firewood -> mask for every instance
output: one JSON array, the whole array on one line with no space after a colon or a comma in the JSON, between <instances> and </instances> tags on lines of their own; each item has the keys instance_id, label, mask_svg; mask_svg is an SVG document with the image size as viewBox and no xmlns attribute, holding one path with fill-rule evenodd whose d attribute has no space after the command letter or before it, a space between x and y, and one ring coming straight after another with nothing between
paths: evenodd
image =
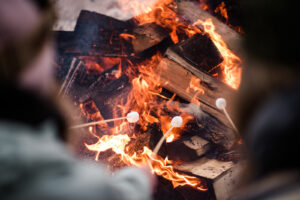
<instances>
[{"instance_id":1,"label":"firewood","mask_svg":"<svg viewBox=\"0 0 300 200\"><path fill-rule=\"evenodd\" d=\"M212 15L207 12L203 10L197 5L193 2L189 1L178 1L177 4L177 11L180 16L189 23L193 24L194 23L198 21L196 20L200 20L204 21L208 19L211 19L216 29L216 33L218 33L222 38L231 50L237 54L237 55L241 55L242 54L241 43L242 38L239 33L238 33Z\"/></svg>"},{"instance_id":2,"label":"firewood","mask_svg":"<svg viewBox=\"0 0 300 200\"><path fill-rule=\"evenodd\" d=\"M202 158L202 159L192 162L188 163L184 163L175 167L177 169L184 172L188 172L193 174L197 176L213 180L220 176L220 175L233 167L234 163L232 162L222 162L214 159Z\"/></svg>"},{"instance_id":3,"label":"firewood","mask_svg":"<svg viewBox=\"0 0 300 200\"><path fill-rule=\"evenodd\" d=\"M58 49L60 53L69 54L73 54L82 56L85 55L101 56L112 57L126 57L132 53L131 45L122 39L120 36L121 33L131 32L133 27L132 22L128 21L127 22L118 20L104 15L93 12L83 10L80 14L75 28L74 32L57 32L58 38Z\"/></svg>"},{"instance_id":4,"label":"firewood","mask_svg":"<svg viewBox=\"0 0 300 200\"><path fill-rule=\"evenodd\" d=\"M196 99L200 102L200 106L202 110L216 118L224 124L229 127L231 126L223 112L216 108L216 104L215 103L217 98L222 97L230 101L234 100L235 95L235 91L220 81L219 81L210 75L196 68L178 56L178 58L176 58L177 62L175 62L167 58L163 58L159 65L157 66L156 73L160 75L160 81L162 86L170 91L175 93L182 98L190 102L191 102L197 94ZM197 78L201 80L201 86L204 92L198 95L196 91L191 90L187 91L189 87L192 80ZM232 114L232 103L228 102L228 110L229 114ZM172 58L172 54L166 54Z\"/></svg>"},{"instance_id":5,"label":"firewood","mask_svg":"<svg viewBox=\"0 0 300 200\"><path fill-rule=\"evenodd\" d=\"M149 23L151 24L146 24L139 26L135 27L133 30L133 37L132 42L133 48L135 53L139 53L154 46L158 44L162 41L169 36L168 32L163 28L154 23Z\"/></svg>"},{"instance_id":6,"label":"firewood","mask_svg":"<svg viewBox=\"0 0 300 200\"><path fill-rule=\"evenodd\" d=\"M198 136L194 136L189 139L191 140L186 140L183 142L185 146L189 147L191 149L195 150L197 155L198 156L200 157L201 156L205 154L205 153L209 148L209 142Z\"/></svg>"},{"instance_id":7,"label":"firewood","mask_svg":"<svg viewBox=\"0 0 300 200\"><path fill-rule=\"evenodd\" d=\"M109 119L114 117L113 115L114 111L116 113L120 112L121 114L121 108L118 108L118 104L119 106L121 101L126 102L126 99L132 88L132 87L127 76L125 74L118 79L117 79L111 82L105 86L94 91L94 92L91 97L91 98L95 103L97 107L104 119Z\"/></svg>"},{"instance_id":8,"label":"firewood","mask_svg":"<svg viewBox=\"0 0 300 200\"><path fill-rule=\"evenodd\" d=\"M203 158L194 162L186 163L176 166L177 169L186 173L191 173L194 175L211 180L209 182L214 190L215 195L217 200L225 200L229 199L233 191L233 189L237 187L237 184L239 184L240 178L239 178L242 172L243 166L241 163L234 164L233 162L224 162L212 159Z\"/></svg>"},{"instance_id":9,"label":"firewood","mask_svg":"<svg viewBox=\"0 0 300 200\"><path fill-rule=\"evenodd\" d=\"M218 50L207 34L197 34L192 37L173 46L168 49L165 55L172 58L175 61L183 59L192 66L193 66L197 69L207 72L208 72L213 68L221 63L223 60Z\"/></svg>"},{"instance_id":10,"label":"firewood","mask_svg":"<svg viewBox=\"0 0 300 200\"><path fill-rule=\"evenodd\" d=\"M215 179L212 184L216 198L218 200L227 200L231 198L233 194L234 188L235 190L238 186L241 180L243 165L239 163L237 164L236 164L230 169L224 173L220 176Z\"/></svg>"},{"instance_id":11,"label":"firewood","mask_svg":"<svg viewBox=\"0 0 300 200\"><path fill-rule=\"evenodd\" d=\"M210 143L206 140L198 136L193 136L189 138L189 139L185 137L182 140L181 138L171 143L167 143L166 145L168 156L169 159L184 162L191 162L197 160L207 152L210 148ZM180 149L180 151L177 150Z\"/></svg>"},{"instance_id":12,"label":"firewood","mask_svg":"<svg viewBox=\"0 0 300 200\"><path fill-rule=\"evenodd\" d=\"M85 102L89 100L90 98L95 92L96 91L104 87L109 84L113 81L117 79L116 76L116 71L117 73L119 69L119 65L118 64L100 74L94 82L89 86L87 90L86 95L81 96L79 100L81 102Z\"/></svg>"}]
</instances>

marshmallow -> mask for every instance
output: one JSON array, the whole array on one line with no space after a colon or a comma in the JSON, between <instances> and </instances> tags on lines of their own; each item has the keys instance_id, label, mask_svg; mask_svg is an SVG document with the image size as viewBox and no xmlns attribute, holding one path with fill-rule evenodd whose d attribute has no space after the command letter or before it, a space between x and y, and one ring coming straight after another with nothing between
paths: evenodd
<instances>
[{"instance_id":1,"label":"marshmallow","mask_svg":"<svg viewBox=\"0 0 300 200\"><path fill-rule=\"evenodd\" d=\"M136 112L131 112L126 115L128 116L126 116L129 123L137 123L135 122L139 121L139 114Z\"/></svg>"},{"instance_id":2,"label":"marshmallow","mask_svg":"<svg viewBox=\"0 0 300 200\"><path fill-rule=\"evenodd\" d=\"M223 98L218 98L216 101L216 105L218 109L223 110L226 108L227 103L225 99Z\"/></svg>"},{"instance_id":3,"label":"marshmallow","mask_svg":"<svg viewBox=\"0 0 300 200\"><path fill-rule=\"evenodd\" d=\"M182 126L183 121L182 117L178 116L177 116L173 118L171 122L171 125L174 127L178 127Z\"/></svg>"}]
</instances>

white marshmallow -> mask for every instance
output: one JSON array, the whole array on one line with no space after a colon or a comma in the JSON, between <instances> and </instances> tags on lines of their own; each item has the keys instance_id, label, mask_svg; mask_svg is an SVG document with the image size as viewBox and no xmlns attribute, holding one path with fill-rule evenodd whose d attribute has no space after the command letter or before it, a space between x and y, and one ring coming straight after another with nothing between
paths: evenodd
<instances>
[{"instance_id":1,"label":"white marshmallow","mask_svg":"<svg viewBox=\"0 0 300 200\"><path fill-rule=\"evenodd\" d=\"M131 112L126 115L128 116L126 116L129 123L135 123L139 121L139 113L135 112Z\"/></svg>"},{"instance_id":2,"label":"white marshmallow","mask_svg":"<svg viewBox=\"0 0 300 200\"><path fill-rule=\"evenodd\" d=\"M216 105L218 109L223 110L226 108L227 104L226 100L223 98L218 98L216 101Z\"/></svg>"},{"instance_id":3,"label":"white marshmallow","mask_svg":"<svg viewBox=\"0 0 300 200\"><path fill-rule=\"evenodd\" d=\"M173 118L171 122L171 125L174 127L178 127L182 126L183 121L182 117L178 116L177 116Z\"/></svg>"}]
</instances>

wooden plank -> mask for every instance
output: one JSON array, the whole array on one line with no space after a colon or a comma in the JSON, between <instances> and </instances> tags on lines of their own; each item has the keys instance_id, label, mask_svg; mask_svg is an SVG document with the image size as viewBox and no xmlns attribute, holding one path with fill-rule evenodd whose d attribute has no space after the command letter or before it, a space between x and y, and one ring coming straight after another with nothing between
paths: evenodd
<instances>
[{"instance_id":1,"label":"wooden plank","mask_svg":"<svg viewBox=\"0 0 300 200\"><path fill-rule=\"evenodd\" d=\"M231 198L234 190L238 185L242 179L240 178L242 174L245 165L242 163L224 162L213 159L202 158L202 159L192 162L183 164L176 166L176 169L187 173L191 173L197 176L209 179L215 194L216 200L227 200Z\"/></svg>"},{"instance_id":2,"label":"wooden plank","mask_svg":"<svg viewBox=\"0 0 300 200\"><path fill-rule=\"evenodd\" d=\"M183 143L188 147L191 149L195 150L197 155L200 157L200 156L204 155L209 148L209 142L198 136L194 136L189 139L190 140L185 140Z\"/></svg>"},{"instance_id":3,"label":"wooden plank","mask_svg":"<svg viewBox=\"0 0 300 200\"><path fill-rule=\"evenodd\" d=\"M218 19L207 12L201 9L195 2L187 1L178 1L177 4L177 11L180 16L189 23L193 24L194 23L198 21L196 20L200 20L204 21L210 18L215 26L216 33L218 33L222 38L229 48L230 49L238 55L241 56L242 52L241 43L242 39L241 35L219 20ZM198 27L201 28L201 26Z\"/></svg>"},{"instance_id":4,"label":"wooden plank","mask_svg":"<svg viewBox=\"0 0 300 200\"><path fill-rule=\"evenodd\" d=\"M238 187L241 180L241 177L243 169L243 165L241 163L237 163L239 164L236 164L230 169L214 180L213 185L214 190L215 194L217 200L226 200L231 199L234 189Z\"/></svg>"},{"instance_id":5,"label":"wooden plank","mask_svg":"<svg viewBox=\"0 0 300 200\"><path fill-rule=\"evenodd\" d=\"M231 101L235 98L236 92L232 89L223 83L217 80L213 77L205 73L200 71L182 59L181 65L167 58L163 58L159 65L158 65L156 69L156 73L160 75L160 79L161 85L170 91L175 93L182 98L190 102L194 99L195 95L197 100L201 103L200 105L201 109L216 118L224 124L229 127L231 127L223 112L217 109L215 103L217 98L222 97L229 100L228 111L232 116L232 105ZM197 95L197 91L191 90L187 91L190 85L191 79L197 79L198 77L201 81L201 86L204 92Z\"/></svg>"},{"instance_id":6,"label":"wooden plank","mask_svg":"<svg viewBox=\"0 0 300 200\"><path fill-rule=\"evenodd\" d=\"M173 57L175 61L183 59L190 64L201 71L208 72L219 72L220 68L216 67L223 61L223 59L219 51L214 44L210 38L207 34L195 34L194 36L179 43L169 48L165 55L168 56Z\"/></svg>"},{"instance_id":7,"label":"wooden plank","mask_svg":"<svg viewBox=\"0 0 300 200\"><path fill-rule=\"evenodd\" d=\"M135 53L139 53L158 44L163 41L163 40L169 36L168 32L163 28L154 23L149 23L151 24L146 24L139 26L135 27L133 30L133 34L132 45Z\"/></svg>"},{"instance_id":8,"label":"wooden plank","mask_svg":"<svg viewBox=\"0 0 300 200\"><path fill-rule=\"evenodd\" d=\"M213 180L215 179L225 172L233 167L233 162L224 162L213 159L204 158L200 158L202 159L193 162L181 164L182 165L177 165L176 168L177 169L181 171L191 173L197 176Z\"/></svg>"}]
</instances>

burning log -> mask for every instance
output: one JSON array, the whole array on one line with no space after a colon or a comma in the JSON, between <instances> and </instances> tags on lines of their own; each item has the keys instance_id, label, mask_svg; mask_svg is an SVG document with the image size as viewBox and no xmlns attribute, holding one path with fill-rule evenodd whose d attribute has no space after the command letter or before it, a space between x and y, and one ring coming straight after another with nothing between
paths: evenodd
<instances>
[{"instance_id":1,"label":"burning log","mask_svg":"<svg viewBox=\"0 0 300 200\"><path fill-rule=\"evenodd\" d=\"M163 28L154 23L149 23L151 24L146 24L139 26L135 27L133 30L133 36L132 42L133 48L135 53L139 53L156 45L163 41L165 38L169 37L169 35L167 31Z\"/></svg>"},{"instance_id":2,"label":"burning log","mask_svg":"<svg viewBox=\"0 0 300 200\"><path fill-rule=\"evenodd\" d=\"M141 21L137 20L121 21L99 14L86 11L81 12L74 32L60 32L59 47L61 57L73 57L74 55L83 60L84 65L74 74L75 64L71 69L67 79L75 80L71 85L73 95L85 115L87 104L91 104L92 115L86 115L86 121L97 121L125 116L129 110L136 110L142 115L139 124L133 125L124 122L94 126L84 130L97 137L96 142L90 141L84 145L90 151L96 152L96 161L100 156L114 168L122 167L126 165L136 165L142 161L145 165L149 158L154 160L150 167L159 175L172 183L172 187L193 189L198 194L205 194L197 191L206 191L206 184L200 176L215 182L218 188L221 182L215 181L232 167L233 162L221 162L223 156L232 157L229 151L235 142L233 132L223 112L217 109L215 102L217 98L223 97L231 101L234 95L234 90L210 75L225 68L217 68L224 62L228 61L209 33L205 34L197 34L188 39L191 35L202 32L191 26L182 24L175 12L165 14L170 11L162 5L154 12L154 21ZM199 111L199 105L204 112L194 118L191 113L186 112L171 101L175 100L161 94L162 89L161 85L178 96L190 102L194 103ZM170 128L168 123L171 116L184 115L184 127L180 133L175 130L170 134L173 138L167 142L162 140L162 148L158 153L159 147L153 152L159 154L154 156L152 150L163 135ZM106 67L102 66L101 60L108 57L114 57L121 60ZM185 173L180 173L173 168L177 161L188 162L180 165ZM89 68L89 60L94 61L102 69L91 71ZM153 70L160 76L161 86L154 75ZM165 53L166 58L161 59L160 53ZM187 159L182 158L188 156L189 152L192 156ZM189 166L193 160L194 167Z\"/></svg>"},{"instance_id":3,"label":"burning log","mask_svg":"<svg viewBox=\"0 0 300 200\"><path fill-rule=\"evenodd\" d=\"M120 37L121 33L131 32L133 27L130 21L126 22L122 21L100 14L94 12L86 11L81 11L74 32L58 32L58 39L59 43L58 48L60 54L70 54L83 56L84 55L89 55L111 57L126 57L132 53L132 50L129 44Z\"/></svg>"},{"instance_id":4,"label":"burning log","mask_svg":"<svg viewBox=\"0 0 300 200\"><path fill-rule=\"evenodd\" d=\"M207 12L203 10L197 5L193 2L189 1L178 1L177 3L178 13L182 18L191 24L195 23L199 20L204 21L210 18L215 26L215 31L221 36L224 41L232 51L239 55L242 53L241 44L242 37L238 33L222 22L215 17L211 15ZM202 25L197 25L201 28L204 28L200 26Z\"/></svg>"},{"instance_id":5,"label":"burning log","mask_svg":"<svg viewBox=\"0 0 300 200\"><path fill-rule=\"evenodd\" d=\"M99 88L95 90L91 97L91 98L94 102L104 118L107 119L113 118L113 116L114 112L118 114L118 107L122 102L126 102L126 98L130 92L132 88L128 78L125 74L119 78L113 81L106 85L105 87Z\"/></svg>"},{"instance_id":6,"label":"burning log","mask_svg":"<svg viewBox=\"0 0 300 200\"><path fill-rule=\"evenodd\" d=\"M223 61L223 59L218 50L214 44L211 40L208 35L204 34L195 34L194 36L169 48L165 54L169 58L181 64L180 62L182 59L198 70L204 71L208 73L213 69L218 65Z\"/></svg>"},{"instance_id":7,"label":"burning log","mask_svg":"<svg viewBox=\"0 0 300 200\"><path fill-rule=\"evenodd\" d=\"M160 79L162 86L171 91L175 93L182 98L190 102L196 101L200 101L200 106L203 111L211 115L216 118L229 127L231 127L230 123L222 112L216 106L215 102L217 98L222 97L228 99L233 100L235 95L235 91L210 75L204 72L197 69L191 65L183 59L179 60L179 56L177 60L180 64L171 60L167 58L163 58L157 68L157 74L160 75ZM199 87L203 89L203 91L192 90L188 90L189 86L193 80L199 80L198 84L200 83ZM228 104L228 111L231 115L233 109L229 108L233 105L232 104Z\"/></svg>"}]
</instances>

